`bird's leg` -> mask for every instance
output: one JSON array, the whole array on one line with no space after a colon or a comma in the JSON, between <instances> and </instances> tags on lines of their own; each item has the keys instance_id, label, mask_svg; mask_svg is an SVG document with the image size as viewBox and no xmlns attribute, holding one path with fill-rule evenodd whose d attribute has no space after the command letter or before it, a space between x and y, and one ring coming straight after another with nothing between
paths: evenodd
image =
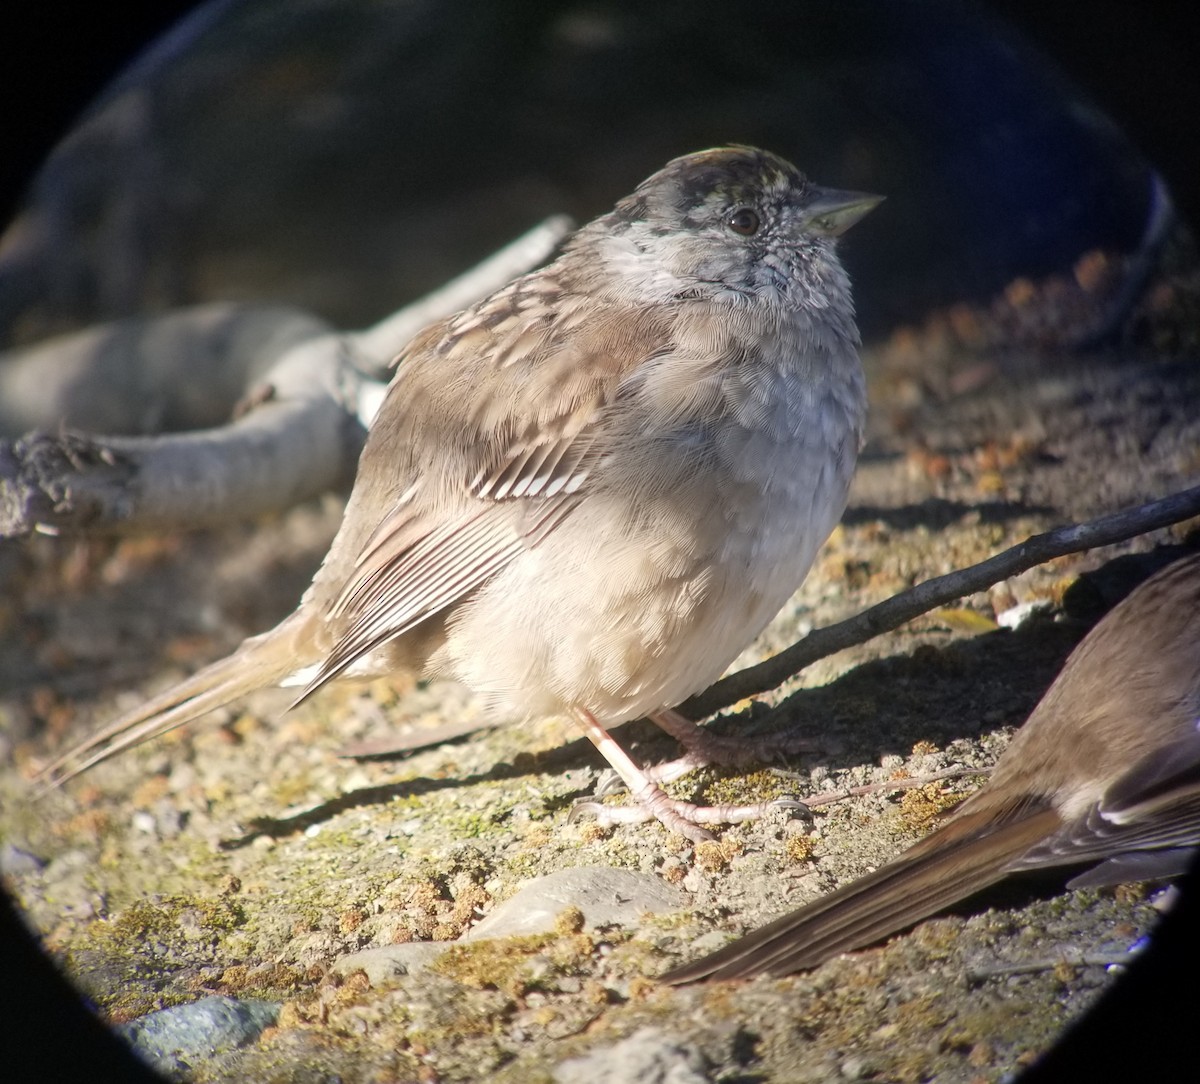
<instances>
[{"instance_id":1,"label":"bird's leg","mask_svg":"<svg viewBox=\"0 0 1200 1084\"><path fill-rule=\"evenodd\" d=\"M695 769L711 765L734 767L768 763L785 756L823 751L820 744L807 737L787 734L771 734L748 738L719 735L691 721L673 709L665 709L649 716L651 720L682 744L686 750L683 756L647 769L645 773L648 779L661 784L673 781Z\"/></svg>"},{"instance_id":2,"label":"bird's leg","mask_svg":"<svg viewBox=\"0 0 1200 1084\"><path fill-rule=\"evenodd\" d=\"M572 817L581 812L591 812L603 823L639 823L655 817L670 830L696 842L711 839L711 834L701 825L720 823L735 823L760 817L775 809L801 807L801 803L789 800L774 800L738 806L729 804L704 807L671 798L635 763L591 713L580 707L572 711L577 724L620 777L638 804L634 806L612 807L593 802L576 803L572 811Z\"/></svg>"}]
</instances>

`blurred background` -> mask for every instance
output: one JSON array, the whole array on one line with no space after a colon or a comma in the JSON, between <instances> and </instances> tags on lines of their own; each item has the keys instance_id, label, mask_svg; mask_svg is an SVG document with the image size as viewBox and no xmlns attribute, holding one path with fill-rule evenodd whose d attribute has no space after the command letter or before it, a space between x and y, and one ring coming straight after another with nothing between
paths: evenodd
<instances>
[{"instance_id":1,"label":"blurred background","mask_svg":"<svg viewBox=\"0 0 1200 1084\"><path fill-rule=\"evenodd\" d=\"M1196 141L1183 137L1199 101L1180 4L1095 2L1072 16L1031 3L948 0L757 1L722 8L680 0L556 0L498 4L488 0L211 0L205 4L165 3L116 19L44 7L8 14L7 40L26 60L7 75L5 152L0 171L0 350L98 321L213 300L296 303L346 329L370 323L480 259L548 214L563 211L586 221L673 155L733 140L761 144L790 158L823 184L882 192L889 201L843 244L868 339L940 306L992 298L1017 276L1038 277L1070 267L1087 251L1133 252L1148 227L1152 168L1161 172L1186 215L1195 209Z\"/></svg>"}]
</instances>

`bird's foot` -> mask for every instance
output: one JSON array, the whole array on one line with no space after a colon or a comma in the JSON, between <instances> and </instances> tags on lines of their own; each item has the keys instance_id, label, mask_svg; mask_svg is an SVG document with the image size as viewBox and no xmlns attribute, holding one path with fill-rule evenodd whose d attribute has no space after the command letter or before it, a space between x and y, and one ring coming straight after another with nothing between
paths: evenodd
<instances>
[{"instance_id":1,"label":"bird's foot","mask_svg":"<svg viewBox=\"0 0 1200 1084\"><path fill-rule=\"evenodd\" d=\"M791 799L776 799L740 805L727 803L710 806L702 806L669 797L657 784L651 783L637 794L637 804L614 806L590 799L575 803L568 816L568 821L573 821L583 814L593 815L600 825L635 824L657 819L670 831L675 832L694 842L714 839L713 835L703 826L715 824L732 824L760 818L776 810L805 809L804 803Z\"/></svg>"}]
</instances>

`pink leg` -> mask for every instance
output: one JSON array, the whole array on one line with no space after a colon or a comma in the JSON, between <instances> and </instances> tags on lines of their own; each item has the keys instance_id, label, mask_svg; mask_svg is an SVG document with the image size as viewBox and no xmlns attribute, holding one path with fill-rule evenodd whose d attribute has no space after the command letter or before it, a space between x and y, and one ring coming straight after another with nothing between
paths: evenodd
<instances>
[{"instance_id":1,"label":"pink leg","mask_svg":"<svg viewBox=\"0 0 1200 1084\"><path fill-rule=\"evenodd\" d=\"M593 812L604 823L636 823L656 818L668 828L696 842L713 838L701 824L734 823L759 817L774 809L801 807L801 803L789 800L776 800L741 806L727 805L704 807L670 798L643 770L639 768L590 712L577 708L573 713L579 726L620 777L638 804L630 807L612 807L590 802L576 804L572 816L581 811Z\"/></svg>"}]
</instances>

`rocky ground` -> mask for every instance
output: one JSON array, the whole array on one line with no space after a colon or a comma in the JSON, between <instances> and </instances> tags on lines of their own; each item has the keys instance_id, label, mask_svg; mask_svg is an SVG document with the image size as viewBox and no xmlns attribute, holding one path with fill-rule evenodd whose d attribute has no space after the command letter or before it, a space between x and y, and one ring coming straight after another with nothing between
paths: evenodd
<instances>
[{"instance_id":1,"label":"rocky ground","mask_svg":"<svg viewBox=\"0 0 1200 1084\"><path fill-rule=\"evenodd\" d=\"M338 748L407 728L473 718L478 708L456 687L381 684L329 691L286 715L284 694L264 693L213 719L136 750L35 802L29 778L49 752L289 612L335 530L341 506L333 498L266 523L184 537L76 542L44 538L0 548L0 871L51 955L108 1020L159 1053L158 1066L195 1081L775 1081L999 1081L1032 1060L1113 981L1126 950L1156 923L1150 890L996 895L879 947L788 979L668 989L654 976L890 859L981 777L834 801L808 819L779 813L696 846L653 824L607 828L567 814L600 780L600 758L562 722L490 729L402 760L346 761ZM1200 383L1194 277L1161 281L1115 344L1076 354L1062 344L1088 322L1072 306L1104 272L1085 262L1058 283L1017 284L989 310L954 310L870 350L873 427L846 517L802 589L743 660L747 664L915 582L969 564L1051 526L1095 516L1196 484L1200 471ZM722 732L787 725L819 741L824 751L751 772L702 771L673 786L676 794L710 800L821 792L993 762L1106 600L1112 575L1069 593L1079 576L1123 554L1185 541L1188 523L1107 550L1063 558L812 667L781 689L716 721ZM621 738L642 763L675 756L672 743L646 722L623 727ZM216 1043L153 1037L153 1028L187 1023L187 1012L221 1018ZM1035 616L1015 630L996 629L996 616L1030 602ZM0 977L19 997L21 976Z\"/></svg>"}]
</instances>

